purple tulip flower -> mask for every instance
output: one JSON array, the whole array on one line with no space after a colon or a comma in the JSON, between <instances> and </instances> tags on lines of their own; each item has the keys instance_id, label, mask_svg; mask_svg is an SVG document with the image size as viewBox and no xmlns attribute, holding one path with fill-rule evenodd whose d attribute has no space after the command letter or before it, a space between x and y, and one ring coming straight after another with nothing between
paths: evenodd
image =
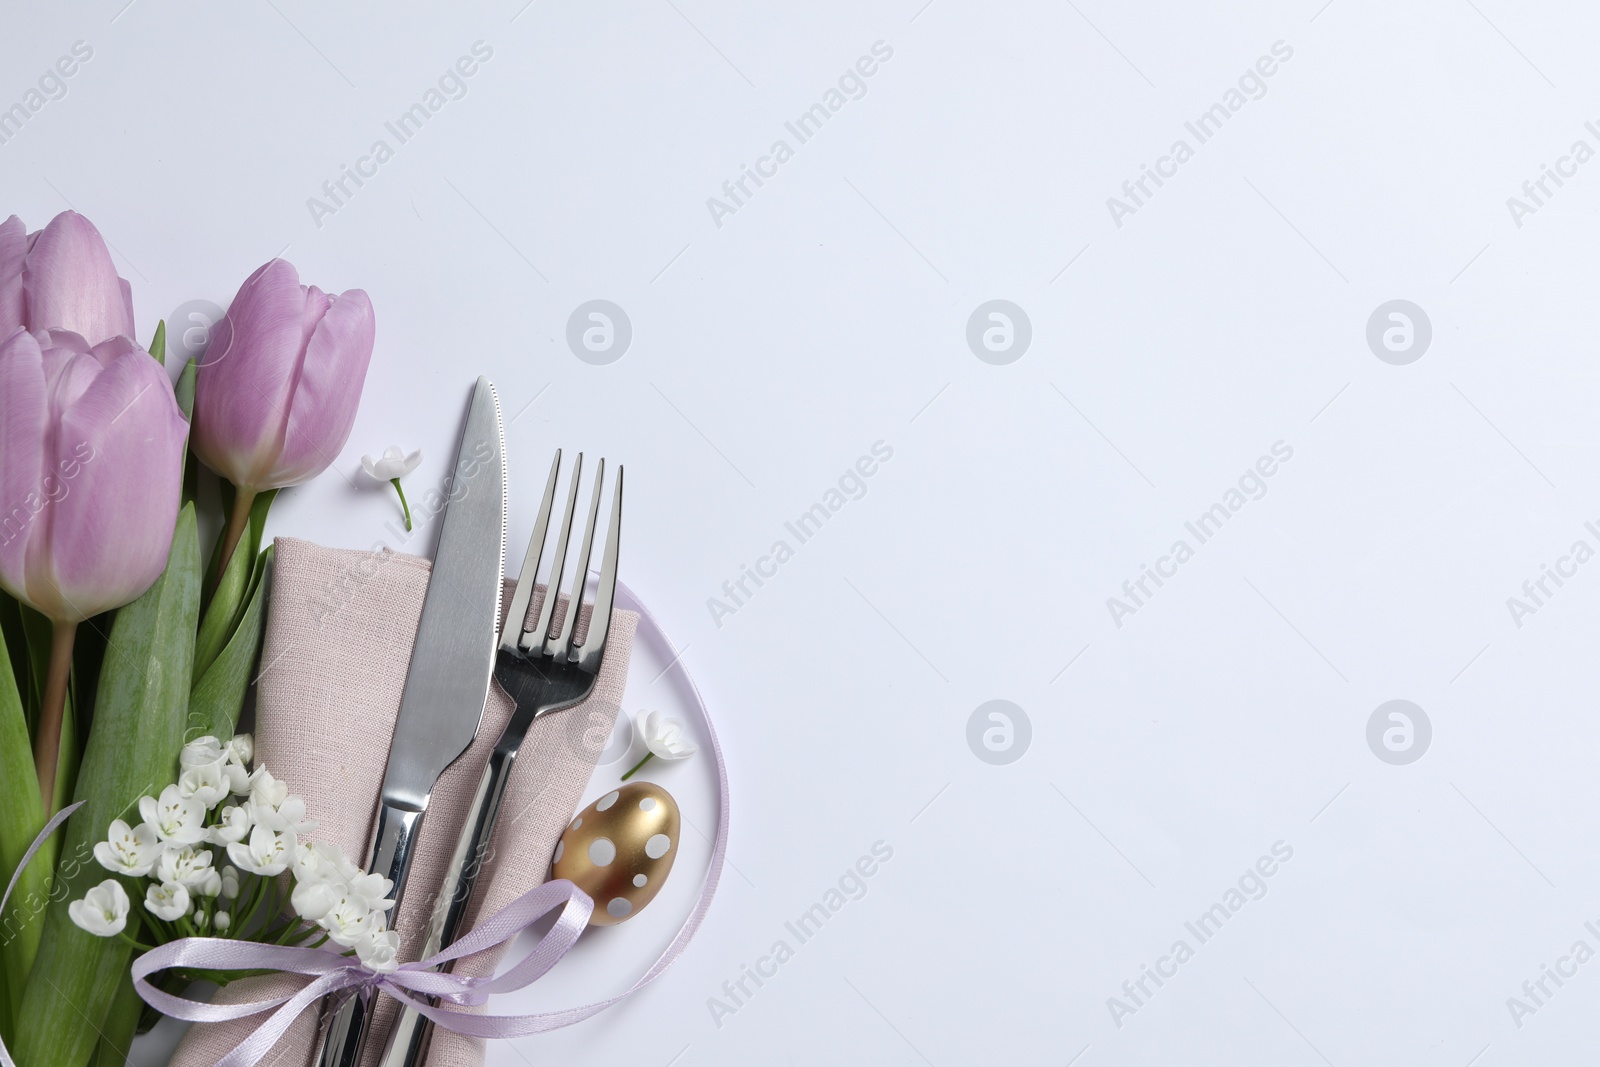
<instances>
[{"instance_id":1,"label":"purple tulip flower","mask_svg":"<svg viewBox=\"0 0 1600 1067\"><path fill-rule=\"evenodd\" d=\"M258 269L244 282L223 320L216 325L196 378L193 449L206 465L248 493L304 483L325 470L340 453L352 429L374 343L374 311L365 291L351 290L336 296L300 283L294 266L277 258Z\"/></svg>"},{"instance_id":2,"label":"purple tulip flower","mask_svg":"<svg viewBox=\"0 0 1600 1067\"><path fill-rule=\"evenodd\" d=\"M36 334L51 329L71 330L95 345L118 335L133 336L135 331L130 285L117 274L106 245L92 222L75 212L69 211L57 215L43 230L30 234L16 215L0 223L0 341L8 338L19 325Z\"/></svg>"},{"instance_id":3,"label":"purple tulip flower","mask_svg":"<svg viewBox=\"0 0 1600 1067\"><path fill-rule=\"evenodd\" d=\"M167 561L180 500L184 446L188 428L162 366L126 337L117 337L91 347L81 336L61 329L34 335L19 328L0 344L0 587L58 622L74 623L137 599L160 575Z\"/></svg>"},{"instance_id":4,"label":"purple tulip flower","mask_svg":"<svg viewBox=\"0 0 1600 1067\"><path fill-rule=\"evenodd\" d=\"M187 426L163 367L127 337L119 336L92 346L76 333L59 329L32 335L19 326L0 343L0 587L54 621L52 648L35 741L35 760L45 811L51 810L59 755L61 725L77 624L88 617L129 603L147 590L165 569L180 503Z\"/></svg>"}]
</instances>

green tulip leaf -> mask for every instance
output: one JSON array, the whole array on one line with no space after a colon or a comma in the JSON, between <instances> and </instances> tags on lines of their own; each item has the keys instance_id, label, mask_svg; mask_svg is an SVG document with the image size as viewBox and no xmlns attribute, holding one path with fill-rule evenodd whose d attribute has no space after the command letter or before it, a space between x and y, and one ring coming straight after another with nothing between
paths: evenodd
<instances>
[{"instance_id":1,"label":"green tulip leaf","mask_svg":"<svg viewBox=\"0 0 1600 1067\"><path fill-rule=\"evenodd\" d=\"M6 650L4 631L0 628L0 813L0 883L7 883L44 822L25 711L10 655ZM52 865L48 856L41 856L25 870L0 921L0 927L8 936L0 945L0 974L3 978L7 1000L3 1006L5 1019L14 1018L38 945L43 923L41 903L47 899Z\"/></svg>"},{"instance_id":2,"label":"green tulip leaf","mask_svg":"<svg viewBox=\"0 0 1600 1067\"><path fill-rule=\"evenodd\" d=\"M196 361L192 357L185 365L175 385L175 396L181 411L186 419L192 420L192 414L195 392L197 369Z\"/></svg>"},{"instance_id":3,"label":"green tulip leaf","mask_svg":"<svg viewBox=\"0 0 1600 1067\"><path fill-rule=\"evenodd\" d=\"M190 696L190 718L196 732L189 739L207 734L226 741L235 731L239 714L258 661L265 622L267 575L274 549L270 546L257 557L244 611L227 644L202 673Z\"/></svg>"},{"instance_id":4,"label":"green tulip leaf","mask_svg":"<svg viewBox=\"0 0 1600 1067\"><path fill-rule=\"evenodd\" d=\"M197 683L227 645L241 622L254 588L260 543L267 515L277 491L269 490L258 494L252 504L247 527L209 603L205 608L196 645L195 678ZM221 538L213 555L212 572L220 555Z\"/></svg>"},{"instance_id":5,"label":"green tulip leaf","mask_svg":"<svg viewBox=\"0 0 1600 1067\"><path fill-rule=\"evenodd\" d=\"M156 361L164 365L166 350L166 332L164 320L158 322L158 326L152 339L149 351Z\"/></svg>"},{"instance_id":6,"label":"green tulip leaf","mask_svg":"<svg viewBox=\"0 0 1600 1067\"><path fill-rule=\"evenodd\" d=\"M142 597L116 612L99 687L94 727L85 748L75 798L86 803L67 823L41 940L17 1019L13 1058L28 1067L82 1067L96 1050L100 1028L127 973L132 946L119 938L99 938L78 928L69 918L67 904L107 877L91 855L95 843L103 839L111 820L128 815L141 795L154 795L176 778L178 753L186 732L201 578L194 508L191 503L180 511L166 571Z\"/></svg>"}]
</instances>

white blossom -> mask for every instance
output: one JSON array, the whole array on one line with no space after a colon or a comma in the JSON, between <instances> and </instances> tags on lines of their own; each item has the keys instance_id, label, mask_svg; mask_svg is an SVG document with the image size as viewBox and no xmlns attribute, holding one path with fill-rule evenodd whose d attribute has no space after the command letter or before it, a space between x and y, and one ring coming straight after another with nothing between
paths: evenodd
<instances>
[{"instance_id":1,"label":"white blossom","mask_svg":"<svg viewBox=\"0 0 1600 1067\"><path fill-rule=\"evenodd\" d=\"M297 851L294 863L294 876L298 882L325 882L329 881L348 882L360 874L360 869L346 857L337 845L325 842L314 841L302 844Z\"/></svg>"},{"instance_id":2,"label":"white blossom","mask_svg":"<svg viewBox=\"0 0 1600 1067\"><path fill-rule=\"evenodd\" d=\"M298 915L310 922L319 922L335 907L344 901L344 897L337 884L324 881L297 881L291 895L291 906Z\"/></svg>"},{"instance_id":3,"label":"white blossom","mask_svg":"<svg viewBox=\"0 0 1600 1067\"><path fill-rule=\"evenodd\" d=\"M381 456L375 459L371 454L364 454L361 459L362 469L371 477L379 481L389 481L406 476L419 465L422 459L422 453L419 449L407 455L398 445L391 445L386 448Z\"/></svg>"},{"instance_id":4,"label":"white blossom","mask_svg":"<svg viewBox=\"0 0 1600 1067\"><path fill-rule=\"evenodd\" d=\"M156 866L154 877L161 882L173 882L197 889L207 881L212 868L213 854L210 850L189 845L179 848L169 848L164 852Z\"/></svg>"},{"instance_id":5,"label":"white blossom","mask_svg":"<svg viewBox=\"0 0 1600 1067\"><path fill-rule=\"evenodd\" d=\"M361 962L371 970L382 973L392 972L398 969L399 936L396 932L379 929L370 929L354 946Z\"/></svg>"},{"instance_id":6,"label":"white blossom","mask_svg":"<svg viewBox=\"0 0 1600 1067\"><path fill-rule=\"evenodd\" d=\"M231 927L231 917L228 911L220 910L216 912L214 921L216 930L220 933L224 933Z\"/></svg>"},{"instance_id":7,"label":"white blossom","mask_svg":"<svg viewBox=\"0 0 1600 1067\"><path fill-rule=\"evenodd\" d=\"M142 877L149 874L162 852L162 847L155 830L146 822L132 829L121 819L111 822L107 840L96 844L93 851L96 859L101 865L112 872L133 877Z\"/></svg>"},{"instance_id":8,"label":"white blossom","mask_svg":"<svg viewBox=\"0 0 1600 1067\"><path fill-rule=\"evenodd\" d=\"M317 828L317 823L305 819L306 809L303 798L292 794L285 794L279 802L271 805L253 800L248 804L253 821L275 832L291 831L297 834L308 832Z\"/></svg>"},{"instance_id":9,"label":"white blossom","mask_svg":"<svg viewBox=\"0 0 1600 1067\"><path fill-rule=\"evenodd\" d=\"M258 824L253 828L248 843L236 842L228 845L228 855L233 864L242 871L263 876L274 876L285 870L294 857L296 845L294 834L290 832L275 832L264 825Z\"/></svg>"},{"instance_id":10,"label":"white blossom","mask_svg":"<svg viewBox=\"0 0 1600 1067\"><path fill-rule=\"evenodd\" d=\"M387 898L393 887L393 882L385 876L375 873L362 873L347 882L347 892L350 899L369 909L381 912L386 911L394 906L394 901Z\"/></svg>"},{"instance_id":11,"label":"white blossom","mask_svg":"<svg viewBox=\"0 0 1600 1067\"><path fill-rule=\"evenodd\" d=\"M197 843L205 838L205 829L202 825L205 813L205 807L195 798L181 796L177 785L168 785L162 792L159 799L146 796L139 800L139 810L144 820L152 826L157 836L166 844L179 846Z\"/></svg>"},{"instance_id":12,"label":"white blossom","mask_svg":"<svg viewBox=\"0 0 1600 1067\"><path fill-rule=\"evenodd\" d=\"M227 753L230 758L243 765L248 765L254 758L254 744L253 735L248 733L235 734L227 746Z\"/></svg>"},{"instance_id":13,"label":"white blossom","mask_svg":"<svg viewBox=\"0 0 1600 1067\"><path fill-rule=\"evenodd\" d=\"M203 897L214 898L219 894L222 888L222 880L220 875L212 866L197 886L197 892Z\"/></svg>"},{"instance_id":14,"label":"white blossom","mask_svg":"<svg viewBox=\"0 0 1600 1067\"><path fill-rule=\"evenodd\" d=\"M68 906L69 916L76 926L92 934L104 937L114 936L122 932L126 925L130 902L126 892L120 883L113 879L107 879L87 892L82 900L72 901Z\"/></svg>"},{"instance_id":15,"label":"white blossom","mask_svg":"<svg viewBox=\"0 0 1600 1067\"><path fill-rule=\"evenodd\" d=\"M239 873L237 869L231 865L225 865L221 873L221 894L225 899L232 900L237 898L240 890Z\"/></svg>"},{"instance_id":16,"label":"white blossom","mask_svg":"<svg viewBox=\"0 0 1600 1067\"><path fill-rule=\"evenodd\" d=\"M698 749L684 738L683 724L680 719L664 717L659 711L640 711L635 718L636 726L641 739L647 748L655 757L666 760L677 760L693 755Z\"/></svg>"},{"instance_id":17,"label":"white blossom","mask_svg":"<svg viewBox=\"0 0 1600 1067\"><path fill-rule=\"evenodd\" d=\"M327 932L331 940L346 948L353 948L373 929L383 929L382 914L362 907L357 902L347 898L328 911L319 921L319 925Z\"/></svg>"},{"instance_id":18,"label":"white blossom","mask_svg":"<svg viewBox=\"0 0 1600 1067\"><path fill-rule=\"evenodd\" d=\"M231 791L223 772L223 763L220 759L211 763L187 767L181 772L177 785L179 796L196 800L208 811L229 795Z\"/></svg>"},{"instance_id":19,"label":"white blossom","mask_svg":"<svg viewBox=\"0 0 1600 1067\"><path fill-rule=\"evenodd\" d=\"M179 761L181 767L186 768L212 764L224 759L225 749L215 736L206 735L185 744L180 752Z\"/></svg>"},{"instance_id":20,"label":"white blossom","mask_svg":"<svg viewBox=\"0 0 1600 1067\"><path fill-rule=\"evenodd\" d=\"M251 804L275 809L288 797L288 789L286 784L274 778L264 764L257 767L250 776L248 796Z\"/></svg>"},{"instance_id":21,"label":"white blossom","mask_svg":"<svg viewBox=\"0 0 1600 1067\"><path fill-rule=\"evenodd\" d=\"M225 846L244 840L249 833L253 824L249 808L229 805L222 809L219 823L207 829L207 839L210 843Z\"/></svg>"},{"instance_id":22,"label":"white blossom","mask_svg":"<svg viewBox=\"0 0 1600 1067\"><path fill-rule=\"evenodd\" d=\"M173 921L188 913L190 905L190 897L187 887L181 883L169 881L151 885L146 892L145 907L150 913L161 920Z\"/></svg>"}]
</instances>

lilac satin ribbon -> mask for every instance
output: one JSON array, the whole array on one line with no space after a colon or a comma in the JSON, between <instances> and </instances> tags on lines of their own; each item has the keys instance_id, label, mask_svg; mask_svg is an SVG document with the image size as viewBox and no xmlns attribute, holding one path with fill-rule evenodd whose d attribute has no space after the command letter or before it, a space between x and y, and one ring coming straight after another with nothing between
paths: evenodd
<instances>
[{"instance_id":1,"label":"lilac satin ribbon","mask_svg":"<svg viewBox=\"0 0 1600 1067\"><path fill-rule=\"evenodd\" d=\"M278 1008L215 1067L251 1067L261 1061L301 1012L330 993L373 986L415 1009L438 1025L468 1036L483 1038L521 1037L569 1026L607 1009L653 981L682 954L705 918L723 870L728 832L729 786L723 754L704 701L659 622L625 584L617 583L618 603L642 616L640 633L656 641L682 676L692 702L703 723L718 777L719 820L707 873L697 903L671 942L645 973L621 994L574 1008L524 1015L484 1015L455 1007L482 1004L489 994L521 989L544 975L569 951L586 926L593 907L592 899L565 880L552 881L523 894L437 955L387 973L372 972L356 960L325 949L266 945L223 938L188 938L166 944L141 955L131 966L135 989L143 999L165 1015L196 1022L225 1022ZM144 980L157 971L174 967L213 970L269 969L312 976L314 980L292 996L226 1005L199 1002L167 994ZM562 914L527 957L501 976L477 978L438 972L437 965L504 944L559 906ZM0 903L2 910L20 873L46 839L80 804L73 804L52 818L25 854ZM16 1067L1 1040L0 1067ZM440 998L436 1005L410 995Z\"/></svg>"}]
</instances>

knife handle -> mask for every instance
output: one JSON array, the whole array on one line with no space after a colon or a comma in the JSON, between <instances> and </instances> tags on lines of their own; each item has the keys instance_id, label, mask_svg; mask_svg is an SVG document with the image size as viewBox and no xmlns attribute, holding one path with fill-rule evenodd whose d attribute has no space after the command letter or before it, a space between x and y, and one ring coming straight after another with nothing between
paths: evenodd
<instances>
[{"instance_id":1,"label":"knife handle","mask_svg":"<svg viewBox=\"0 0 1600 1067\"><path fill-rule=\"evenodd\" d=\"M495 746L478 785L431 914L426 941L417 958L427 959L452 943L468 909L478 877L488 857L489 846L517 750ZM379 1067L418 1067L430 1030L429 1020L413 1009L402 1005L390 1031Z\"/></svg>"},{"instance_id":2,"label":"knife handle","mask_svg":"<svg viewBox=\"0 0 1600 1067\"><path fill-rule=\"evenodd\" d=\"M384 801L379 808L369 871L383 873L393 881L391 917L397 915L423 812ZM323 1043L316 1060L318 1067L358 1067L366 1033L375 1005L375 989L347 997L337 1008L323 1034Z\"/></svg>"}]
</instances>

